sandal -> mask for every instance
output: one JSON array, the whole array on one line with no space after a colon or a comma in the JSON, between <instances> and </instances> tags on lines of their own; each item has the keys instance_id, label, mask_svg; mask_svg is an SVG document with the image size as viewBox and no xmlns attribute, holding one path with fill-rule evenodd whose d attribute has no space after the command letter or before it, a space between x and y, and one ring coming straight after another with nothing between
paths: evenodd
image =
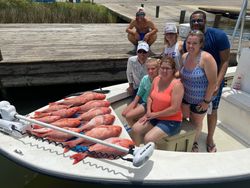
<instances>
[{"instance_id":1,"label":"sandal","mask_svg":"<svg viewBox=\"0 0 250 188\"><path fill-rule=\"evenodd\" d=\"M207 152L212 153L218 152L217 151L217 149L215 144L211 145L207 144Z\"/></svg>"},{"instance_id":2,"label":"sandal","mask_svg":"<svg viewBox=\"0 0 250 188\"><path fill-rule=\"evenodd\" d=\"M199 150L198 143L196 142L194 142L192 148L192 152L199 152Z\"/></svg>"}]
</instances>

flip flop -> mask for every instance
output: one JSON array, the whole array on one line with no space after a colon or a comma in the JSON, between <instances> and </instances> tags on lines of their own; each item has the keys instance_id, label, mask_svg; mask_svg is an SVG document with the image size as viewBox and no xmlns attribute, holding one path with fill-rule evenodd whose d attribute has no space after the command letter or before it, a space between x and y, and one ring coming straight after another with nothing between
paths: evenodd
<instances>
[{"instance_id":1,"label":"flip flop","mask_svg":"<svg viewBox=\"0 0 250 188\"><path fill-rule=\"evenodd\" d=\"M199 152L199 150L198 143L196 142L194 142L192 148L192 150L190 151L195 152Z\"/></svg>"},{"instance_id":2,"label":"flip flop","mask_svg":"<svg viewBox=\"0 0 250 188\"><path fill-rule=\"evenodd\" d=\"M217 151L217 149L215 144L211 145L207 144L207 152L212 153L218 152Z\"/></svg>"}]
</instances>

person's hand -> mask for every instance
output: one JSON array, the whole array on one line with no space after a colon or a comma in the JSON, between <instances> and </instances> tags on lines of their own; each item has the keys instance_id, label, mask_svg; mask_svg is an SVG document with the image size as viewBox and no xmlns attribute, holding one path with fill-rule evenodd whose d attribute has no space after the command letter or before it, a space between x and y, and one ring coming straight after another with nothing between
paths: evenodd
<instances>
[{"instance_id":1,"label":"person's hand","mask_svg":"<svg viewBox=\"0 0 250 188\"><path fill-rule=\"evenodd\" d=\"M202 103L198 104L198 106L196 106L196 109L198 112L207 110L208 109L208 105L210 104L204 102L200 102Z\"/></svg>"},{"instance_id":2,"label":"person's hand","mask_svg":"<svg viewBox=\"0 0 250 188\"><path fill-rule=\"evenodd\" d=\"M213 96L217 96L217 95L219 91L220 86L218 85L216 85L213 95Z\"/></svg>"},{"instance_id":3,"label":"person's hand","mask_svg":"<svg viewBox=\"0 0 250 188\"><path fill-rule=\"evenodd\" d=\"M148 42L150 35L148 32L144 37L144 41L147 42Z\"/></svg>"},{"instance_id":4,"label":"person's hand","mask_svg":"<svg viewBox=\"0 0 250 188\"><path fill-rule=\"evenodd\" d=\"M139 119L138 122L142 124L145 124L148 120L145 114L144 116Z\"/></svg>"}]
</instances>

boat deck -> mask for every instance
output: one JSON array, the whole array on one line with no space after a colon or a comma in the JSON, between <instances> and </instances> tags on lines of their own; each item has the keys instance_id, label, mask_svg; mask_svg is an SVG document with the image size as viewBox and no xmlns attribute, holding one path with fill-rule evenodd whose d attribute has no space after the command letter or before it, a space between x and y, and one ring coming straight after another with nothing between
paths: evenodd
<instances>
[{"instance_id":1,"label":"boat deck","mask_svg":"<svg viewBox=\"0 0 250 188\"><path fill-rule=\"evenodd\" d=\"M223 128L220 124L219 122L215 131L214 139L217 147L217 151L220 152L222 152L236 150L247 148L250 146L248 144L241 140L231 133ZM207 152L206 147L207 128L206 117L204 119L202 132L200 138L198 142L199 146L199 151L202 152ZM126 122L125 120L121 115L121 113L122 111L129 102L126 100L127 101L123 101L117 102L113 104L112 105L116 112L116 113L121 121L122 121L123 125L127 123Z\"/></svg>"},{"instance_id":2,"label":"boat deck","mask_svg":"<svg viewBox=\"0 0 250 188\"><path fill-rule=\"evenodd\" d=\"M238 138L230 133L226 130L218 123L215 133L214 138L217 147L217 151L220 152L222 152L236 150L247 148L249 147L248 145ZM199 151L202 152L207 152L206 149L206 144L207 128L206 117L205 117L203 125L203 129L198 143L199 143ZM122 110L126 105L126 103L124 104L118 108L115 105L115 108L119 111L117 112L116 112L118 116L120 115ZM120 116L120 118L123 122L123 124L126 124L125 120ZM114 104L117 105L121 105L119 104Z\"/></svg>"}]
</instances>

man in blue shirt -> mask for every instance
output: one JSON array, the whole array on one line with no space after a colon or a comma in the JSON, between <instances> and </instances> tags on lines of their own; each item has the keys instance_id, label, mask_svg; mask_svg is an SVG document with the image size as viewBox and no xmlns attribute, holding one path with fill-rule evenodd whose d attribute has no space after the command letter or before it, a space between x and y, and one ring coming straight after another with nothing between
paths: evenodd
<instances>
[{"instance_id":1,"label":"man in blue shirt","mask_svg":"<svg viewBox=\"0 0 250 188\"><path fill-rule=\"evenodd\" d=\"M218 73L217 80L217 86L214 93L214 97L211 99L206 99L209 104L211 100L213 105L212 113L207 115L208 132L207 141L207 152L216 152L217 150L213 138L217 122L217 111L222 93L222 89L224 85L224 77L226 73L228 67L230 55L230 44L227 35L221 30L215 28L207 27L206 24L206 16L205 12L199 10L192 13L190 17L190 24L191 30L200 30L204 33L205 37L205 44L203 50L209 52L214 58L216 60ZM186 47L184 42L184 51L186 51Z\"/></svg>"}]
</instances>

